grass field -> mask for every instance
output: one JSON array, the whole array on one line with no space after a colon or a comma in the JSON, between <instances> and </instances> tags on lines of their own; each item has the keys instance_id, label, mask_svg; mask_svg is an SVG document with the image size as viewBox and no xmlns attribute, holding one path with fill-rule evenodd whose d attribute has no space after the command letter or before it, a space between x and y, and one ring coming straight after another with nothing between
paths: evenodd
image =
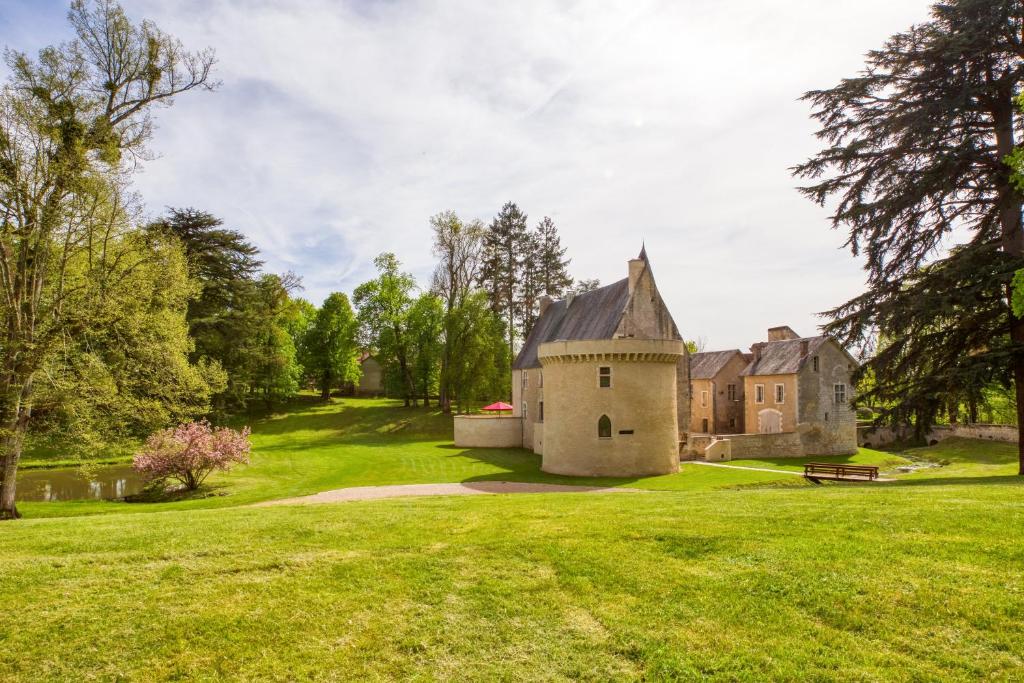
<instances>
[{"instance_id":1,"label":"grass field","mask_svg":"<svg viewBox=\"0 0 1024 683\"><path fill-rule=\"evenodd\" d=\"M1024 487L1013 474L1015 448L1005 444L953 441L899 455L863 451L854 458L893 467L911 462L943 464L903 475L893 484L808 486L795 476L690 465L680 474L627 482L649 493L611 495L547 494L382 500L302 507L250 508L238 504L348 485L477 479L556 480L540 473L534 456L516 450L480 453L451 448L445 421L422 411L405 411L381 402L307 408L257 424L253 466L215 481L223 497L156 505L101 503L25 504L26 519L0 527L0 600L10 617L0 622L0 678L11 680L349 679L548 680L1013 680L1024 668ZM793 463L758 460L741 465L787 468Z\"/></svg>"}]
</instances>

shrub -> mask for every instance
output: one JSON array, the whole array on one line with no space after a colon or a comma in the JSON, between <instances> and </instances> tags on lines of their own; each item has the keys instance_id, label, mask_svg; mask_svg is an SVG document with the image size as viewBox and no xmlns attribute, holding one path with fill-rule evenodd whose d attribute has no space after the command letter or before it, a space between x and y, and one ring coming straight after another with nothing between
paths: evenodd
<instances>
[{"instance_id":1,"label":"shrub","mask_svg":"<svg viewBox=\"0 0 1024 683\"><path fill-rule=\"evenodd\" d=\"M182 423L178 427L161 430L151 435L141 450L134 456L133 467L149 484L165 485L169 481L177 481L189 490L196 490L211 472L218 470L226 471L236 464L248 464L251 445L249 441L250 430L247 426L241 432L227 428L214 428L206 421Z\"/></svg>"}]
</instances>

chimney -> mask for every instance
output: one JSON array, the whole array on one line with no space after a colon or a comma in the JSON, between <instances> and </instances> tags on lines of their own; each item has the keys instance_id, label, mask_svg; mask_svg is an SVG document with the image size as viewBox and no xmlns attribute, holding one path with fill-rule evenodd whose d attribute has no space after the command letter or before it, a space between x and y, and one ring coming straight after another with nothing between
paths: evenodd
<instances>
[{"instance_id":1,"label":"chimney","mask_svg":"<svg viewBox=\"0 0 1024 683\"><path fill-rule=\"evenodd\" d=\"M768 342L791 340L799 339L800 335L796 333L793 329L786 325L770 328L768 331Z\"/></svg>"},{"instance_id":2,"label":"chimney","mask_svg":"<svg viewBox=\"0 0 1024 683\"><path fill-rule=\"evenodd\" d=\"M761 360L763 350L766 344L765 342L759 342L754 344L750 347L753 355L754 362Z\"/></svg>"},{"instance_id":3,"label":"chimney","mask_svg":"<svg viewBox=\"0 0 1024 683\"><path fill-rule=\"evenodd\" d=\"M801 358L806 357L809 352L809 340L803 338L800 342L800 354Z\"/></svg>"},{"instance_id":4,"label":"chimney","mask_svg":"<svg viewBox=\"0 0 1024 683\"><path fill-rule=\"evenodd\" d=\"M635 289L645 265L645 261L641 258L628 260L628 292L631 296L635 290Z\"/></svg>"},{"instance_id":5,"label":"chimney","mask_svg":"<svg viewBox=\"0 0 1024 683\"><path fill-rule=\"evenodd\" d=\"M540 298L539 303L539 317L543 316L548 308L552 303L552 299L549 295L545 295Z\"/></svg>"}]
</instances>

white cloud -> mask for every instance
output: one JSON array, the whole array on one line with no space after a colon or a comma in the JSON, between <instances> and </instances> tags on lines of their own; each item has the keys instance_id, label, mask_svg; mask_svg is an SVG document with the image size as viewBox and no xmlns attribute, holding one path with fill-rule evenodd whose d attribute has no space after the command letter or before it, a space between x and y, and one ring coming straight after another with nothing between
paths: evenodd
<instances>
[{"instance_id":1,"label":"white cloud","mask_svg":"<svg viewBox=\"0 0 1024 683\"><path fill-rule=\"evenodd\" d=\"M373 255L392 249L424 283L431 267L427 218L445 208L488 221L506 200L516 200L534 221L550 214L560 227L577 276L613 281L625 275L625 263L645 239L661 287L685 336L705 336L713 347L749 346L772 324L788 324L808 334L819 321L812 315L857 294L863 279L858 264L840 247L844 237L827 229L826 212L799 196L787 169L817 150L807 105L796 100L807 89L829 86L860 68L863 53L927 15L927 0L733 0L561 2L339 2L332 0L123 0L133 18L149 17L193 47L213 45L219 53L220 93L187 95L160 116L153 147L160 155L137 180L153 213L169 205L209 209L249 235L263 250L269 269L292 269L304 276L309 297L317 301L333 290L348 291L371 275ZM14 41L1 20L0 39Z\"/></svg>"}]
</instances>

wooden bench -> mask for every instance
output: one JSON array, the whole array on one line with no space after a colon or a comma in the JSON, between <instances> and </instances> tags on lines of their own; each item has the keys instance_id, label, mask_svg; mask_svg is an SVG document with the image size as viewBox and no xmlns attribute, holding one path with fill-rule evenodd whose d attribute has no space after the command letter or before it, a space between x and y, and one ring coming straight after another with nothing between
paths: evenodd
<instances>
[{"instance_id":1,"label":"wooden bench","mask_svg":"<svg viewBox=\"0 0 1024 683\"><path fill-rule=\"evenodd\" d=\"M815 483L819 483L823 479L838 481L872 481L878 478L878 466L825 463L805 463L804 468L804 477Z\"/></svg>"}]
</instances>

